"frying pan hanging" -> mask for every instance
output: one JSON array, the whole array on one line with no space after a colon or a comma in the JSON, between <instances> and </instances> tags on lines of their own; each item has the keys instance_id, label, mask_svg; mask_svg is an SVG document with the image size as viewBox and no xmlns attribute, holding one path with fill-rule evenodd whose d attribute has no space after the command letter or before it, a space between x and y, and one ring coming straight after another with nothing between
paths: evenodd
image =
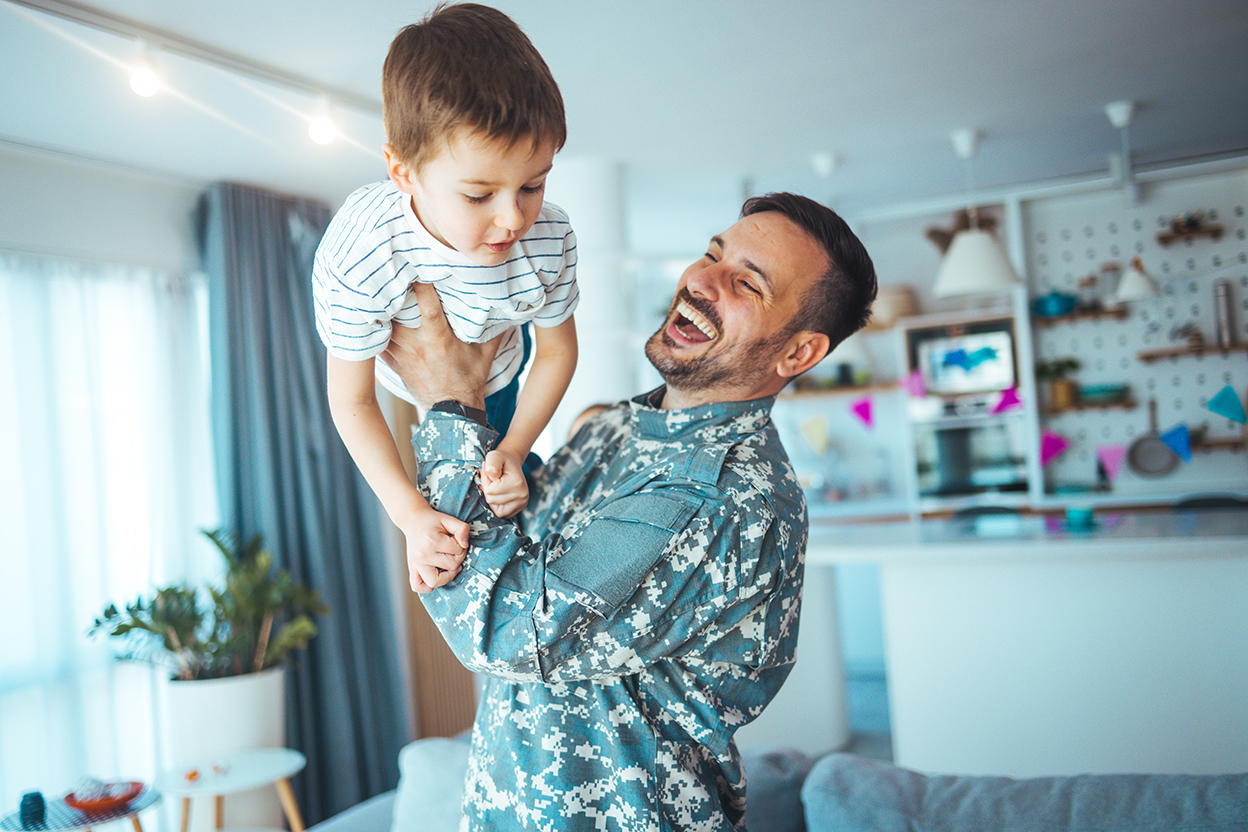
<instances>
[{"instance_id":1,"label":"frying pan hanging","mask_svg":"<svg viewBox=\"0 0 1248 832\"><path fill-rule=\"evenodd\" d=\"M1157 477L1165 475L1173 471L1179 463L1179 455L1159 437L1157 427L1156 398L1149 398L1149 432L1136 438L1129 447L1126 457L1126 461L1133 472L1143 477Z\"/></svg>"}]
</instances>

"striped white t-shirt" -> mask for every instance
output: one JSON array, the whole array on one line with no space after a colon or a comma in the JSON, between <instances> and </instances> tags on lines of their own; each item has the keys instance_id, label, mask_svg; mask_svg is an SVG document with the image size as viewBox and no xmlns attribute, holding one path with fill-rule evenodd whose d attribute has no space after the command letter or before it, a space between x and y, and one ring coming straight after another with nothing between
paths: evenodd
<instances>
[{"instance_id":1,"label":"striped white t-shirt","mask_svg":"<svg viewBox=\"0 0 1248 832\"><path fill-rule=\"evenodd\" d=\"M485 390L487 395L505 387L521 369L522 345L518 326L529 321L541 327L554 327L570 318L580 297L576 282L576 239L564 211L547 202L528 233L513 246L506 261L498 266L482 266L434 238L413 214L410 197L388 180L363 187L352 194L331 221L317 249L313 269L313 290L317 331L331 354L347 360L364 360L379 355L389 343L392 323L417 328L422 318L410 286L415 282L434 283L452 330L464 342L483 343L505 332ZM374 363L378 379L395 394L413 401L395 373L381 360Z\"/></svg>"}]
</instances>

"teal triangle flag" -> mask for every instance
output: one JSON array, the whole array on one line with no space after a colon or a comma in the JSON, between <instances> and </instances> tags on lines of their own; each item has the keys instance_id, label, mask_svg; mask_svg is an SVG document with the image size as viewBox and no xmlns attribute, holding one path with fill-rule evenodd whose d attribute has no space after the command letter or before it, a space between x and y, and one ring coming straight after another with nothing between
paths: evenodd
<instances>
[{"instance_id":1,"label":"teal triangle flag","mask_svg":"<svg viewBox=\"0 0 1248 832\"><path fill-rule=\"evenodd\" d=\"M1168 446L1181 458L1186 462L1190 462L1191 456L1190 436L1186 424L1181 424L1161 435L1160 439Z\"/></svg>"},{"instance_id":2,"label":"teal triangle flag","mask_svg":"<svg viewBox=\"0 0 1248 832\"><path fill-rule=\"evenodd\" d=\"M1248 420L1242 402L1229 383L1213 397L1206 406L1208 410L1240 424L1245 424Z\"/></svg>"}]
</instances>

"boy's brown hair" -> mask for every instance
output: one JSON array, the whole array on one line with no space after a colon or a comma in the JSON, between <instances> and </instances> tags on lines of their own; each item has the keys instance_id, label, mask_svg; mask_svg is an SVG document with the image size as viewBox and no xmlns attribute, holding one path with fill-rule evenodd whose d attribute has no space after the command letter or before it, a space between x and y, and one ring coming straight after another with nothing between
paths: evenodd
<instances>
[{"instance_id":1,"label":"boy's brown hair","mask_svg":"<svg viewBox=\"0 0 1248 832\"><path fill-rule=\"evenodd\" d=\"M490 140L501 140L511 144L527 138L536 146L552 141L557 152L566 142L566 124L562 96L545 61L515 22L496 9L472 3L441 4L419 23L404 27L393 40L383 68L383 118L388 141L397 157L418 171L441 151L442 144L463 127Z\"/></svg>"}]
</instances>

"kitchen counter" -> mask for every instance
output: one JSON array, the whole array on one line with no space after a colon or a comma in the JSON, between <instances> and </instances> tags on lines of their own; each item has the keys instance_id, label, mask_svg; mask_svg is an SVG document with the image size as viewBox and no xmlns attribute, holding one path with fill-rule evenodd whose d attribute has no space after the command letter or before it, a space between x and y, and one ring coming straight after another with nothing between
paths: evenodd
<instances>
[{"instance_id":1,"label":"kitchen counter","mask_svg":"<svg viewBox=\"0 0 1248 832\"><path fill-rule=\"evenodd\" d=\"M1162 512L1129 513L1108 511L1097 512L1092 528L1071 530L1060 517L1031 515L987 515L971 520L956 519L835 524L811 522L807 562L813 564L941 562L1032 559L1053 560L1072 558L1106 560L1139 560L1152 558L1245 556L1248 552L1248 511Z\"/></svg>"},{"instance_id":2,"label":"kitchen counter","mask_svg":"<svg viewBox=\"0 0 1248 832\"><path fill-rule=\"evenodd\" d=\"M1206 774L1248 771L1248 511L1185 513L1098 513L1096 528L1072 532L1057 518L1005 515L966 520L811 525L808 564L878 563L895 762L922 771L1023 777L1085 773L1145 772Z\"/></svg>"}]
</instances>

